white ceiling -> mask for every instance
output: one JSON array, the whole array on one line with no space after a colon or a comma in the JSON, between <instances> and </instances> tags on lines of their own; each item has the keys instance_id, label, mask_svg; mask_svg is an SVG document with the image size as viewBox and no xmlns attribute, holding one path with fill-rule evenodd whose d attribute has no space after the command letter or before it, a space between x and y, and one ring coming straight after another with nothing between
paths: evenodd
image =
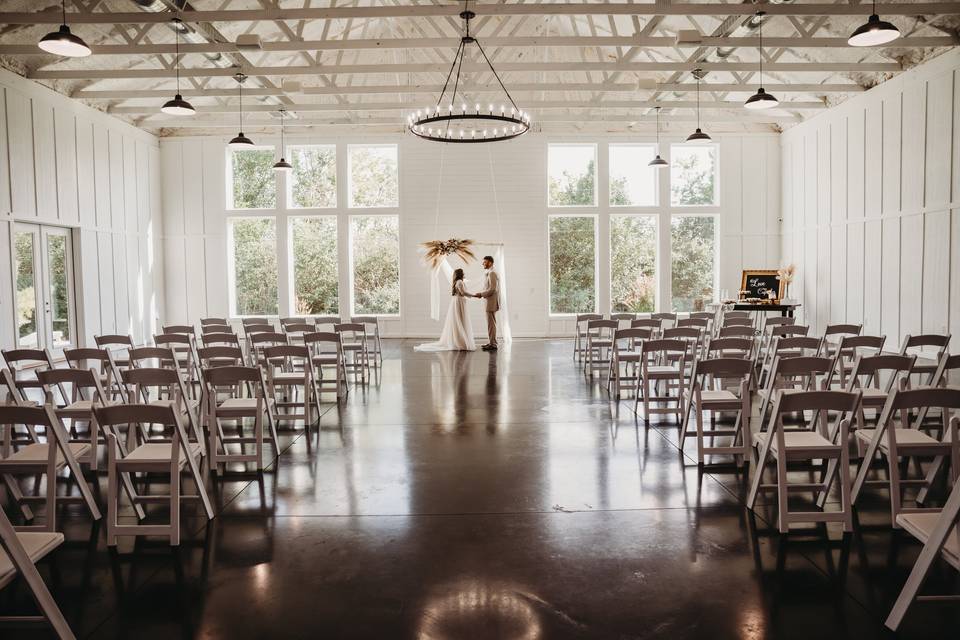
<instances>
[{"instance_id":1,"label":"white ceiling","mask_svg":"<svg viewBox=\"0 0 960 640\"><path fill-rule=\"evenodd\" d=\"M70 28L95 49L92 57L66 60L42 53L35 43L59 22L60 4L53 0L3 0L0 4L0 65L163 135L223 133L238 126L235 73L239 68L251 77L244 85L245 131L275 125L280 104L295 116L294 125L323 129L401 130L406 111L435 103L462 31L461 2L382 0L68 0ZM623 130L649 127L654 104L664 107L664 122L687 130L695 117L696 82L690 70L699 66L708 70L702 86L702 119L718 132L786 127L958 44L960 3L913 1L880 4L880 14L898 26L904 36L891 47L865 49L846 46L846 36L866 19L870 6L853 1L801 0L764 3L764 85L781 100L781 107L757 114L739 106L757 88L759 51L751 22L755 4L704 2L489 2L470 6L478 15L472 27L519 106L531 112L537 126L554 130ZM169 21L178 6L191 33L181 46L181 93L197 107L198 115L185 119L160 114L159 106L174 94L174 34ZM469 100L502 102L503 94L490 89L497 81L478 66L465 73ZM258 34L261 48L239 49L234 43L241 34ZM675 43L680 30L700 32L701 45Z\"/></svg>"}]
</instances>

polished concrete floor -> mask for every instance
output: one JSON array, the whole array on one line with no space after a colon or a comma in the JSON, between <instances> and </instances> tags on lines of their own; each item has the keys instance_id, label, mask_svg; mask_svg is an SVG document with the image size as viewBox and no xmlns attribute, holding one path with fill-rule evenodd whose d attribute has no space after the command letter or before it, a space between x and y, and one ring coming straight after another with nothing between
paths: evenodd
<instances>
[{"instance_id":1,"label":"polished concrete floor","mask_svg":"<svg viewBox=\"0 0 960 640\"><path fill-rule=\"evenodd\" d=\"M211 483L218 515L212 522L188 517L182 547L173 550L163 540L124 540L117 551L107 551L103 530L78 514L63 514L68 542L40 565L42 572L78 636L97 638L357 638L486 639L613 638L887 638L882 624L920 549L908 535L892 532L884 493L869 494L859 510L857 533L845 536L831 525L778 536L768 507L755 514L743 507L746 479L734 466L699 467L678 449L675 423L647 425L632 412L633 401L612 402L600 385L587 381L571 359L569 341L518 341L496 353L415 354L412 341L389 341L382 373L369 389L353 388L341 405L328 404L318 433L284 432L280 459L263 475L232 473ZM917 603L898 636L905 638L960 638L958 604ZM30 609L26 591L19 585L0 594L0 612ZM928 585L932 591L958 591L957 573L940 566ZM1 629L0 638L45 637L42 631Z\"/></svg>"}]
</instances>

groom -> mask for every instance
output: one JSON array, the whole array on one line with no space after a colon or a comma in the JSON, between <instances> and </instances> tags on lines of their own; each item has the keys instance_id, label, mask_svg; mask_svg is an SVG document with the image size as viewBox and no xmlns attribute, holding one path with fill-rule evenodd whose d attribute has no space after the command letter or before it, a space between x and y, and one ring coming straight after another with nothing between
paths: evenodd
<instances>
[{"instance_id":1,"label":"groom","mask_svg":"<svg viewBox=\"0 0 960 640\"><path fill-rule=\"evenodd\" d=\"M484 290L474 295L478 298L486 298L486 313L487 321L488 343L480 347L486 351L497 351L497 326L496 313L499 309L499 279L497 274L493 269L494 261L491 256L484 256L482 263L485 270L485 279Z\"/></svg>"}]
</instances>

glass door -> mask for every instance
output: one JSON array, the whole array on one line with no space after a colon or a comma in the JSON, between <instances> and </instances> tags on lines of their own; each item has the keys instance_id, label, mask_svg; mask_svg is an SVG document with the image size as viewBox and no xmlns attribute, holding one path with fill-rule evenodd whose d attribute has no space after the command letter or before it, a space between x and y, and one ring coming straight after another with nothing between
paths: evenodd
<instances>
[{"instance_id":1,"label":"glass door","mask_svg":"<svg viewBox=\"0 0 960 640\"><path fill-rule=\"evenodd\" d=\"M17 333L18 346L25 348L48 348L58 352L75 344L75 326L72 246L70 229L58 227L24 224L16 224L15 228L14 251L16 281Z\"/></svg>"}]
</instances>

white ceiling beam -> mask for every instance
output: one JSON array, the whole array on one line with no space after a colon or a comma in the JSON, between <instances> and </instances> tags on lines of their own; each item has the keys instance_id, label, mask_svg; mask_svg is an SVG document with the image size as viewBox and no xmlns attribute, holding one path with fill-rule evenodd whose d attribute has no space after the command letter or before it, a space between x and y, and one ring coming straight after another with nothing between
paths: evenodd
<instances>
[{"instance_id":1,"label":"white ceiling beam","mask_svg":"<svg viewBox=\"0 0 960 640\"><path fill-rule=\"evenodd\" d=\"M276 95L334 95L417 94L438 95L442 87L438 85L358 85L349 87L302 87L300 91L291 92L280 89L245 88L243 94L250 97ZM604 93L637 93L637 87L631 83L609 84L592 83L521 83L509 85L512 93L561 91L566 92L578 91ZM816 94L839 93L855 93L865 91L864 87L856 84L772 84L766 83L764 87L772 93L812 93ZM88 100L120 100L144 98L161 98L169 95L171 89L153 89L149 90L86 90L73 93L71 97ZM701 92L755 92L755 84L701 83ZM183 89L182 93L186 98L205 97L235 97L239 94L235 88L197 90ZM696 83L666 83L655 86L657 91L696 92ZM499 85L467 85L466 90L475 94L502 92Z\"/></svg>"},{"instance_id":2,"label":"white ceiling beam","mask_svg":"<svg viewBox=\"0 0 960 640\"><path fill-rule=\"evenodd\" d=\"M462 10L462 5L417 5L296 8L279 9L275 8L199 11L182 11L179 16L186 22L246 22L288 20L403 18L457 16ZM485 3L473 6L482 17L487 9L490 16L551 15L571 15L683 16L696 15L719 16L748 16L758 11L755 4L685 3L666 4L658 2L641 4L601 3L574 3L498 4ZM770 16L869 16L871 11L870 5L832 4L768 4L762 8ZM124 12L71 13L68 22L72 24L141 24L165 22L170 19L171 12L150 13ZM960 13L957 2L923 2L913 3L891 2L882 5L883 16L913 16ZM0 12L0 24L60 24L61 16L55 11L39 12Z\"/></svg>"},{"instance_id":3,"label":"white ceiling beam","mask_svg":"<svg viewBox=\"0 0 960 640\"><path fill-rule=\"evenodd\" d=\"M653 100L587 101L561 100L527 102L520 105L524 110L586 108L609 109L637 109L658 107L696 109L697 101L669 100L659 101ZM422 103L412 102L398 103L392 102L346 103L313 103L284 105L289 111L302 112L378 111L409 111L427 106ZM160 113L155 104L142 106L121 106L109 108L107 112L117 114L147 114ZM779 108L790 109L816 110L828 108L823 102L815 101L782 101ZM742 107L742 101L701 101L701 109L706 110L734 109ZM235 113L239 111L239 104L215 106L196 106L197 113ZM251 104L243 107L243 113L266 112L277 112L278 105ZM488 105L482 105L482 110L486 110Z\"/></svg>"},{"instance_id":4,"label":"white ceiling beam","mask_svg":"<svg viewBox=\"0 0 960 640\"><path fill-rule=\"evenodd\" d=\"M495 65L498 72L531 71L586 72L590 71L613 72L631 71L638 72L663 72L690 71L699 68L709 71L755 71L757 66L755 62L722 62L712 63L691 61L693 62L522 62L518 63L500 62ZM263 67L245 67L241 70L248 76L301 76L361 74L420 73L447 73L448 65L428 63L403 63L399 64L373 64ZM175 71L168 69L72 69L68 70L39 70L29 74L28 78L40 80L67 79L159 79L175 77ZM801 62L779 63L765 65L764 70L771 72L898 72L903 69L899 63L829 62ZM232 77L238 69L208 68L180 68L180 77ZM481 72L487 69L486 64L464 63L463 72Z\"/></svg>"}]
</instances>

